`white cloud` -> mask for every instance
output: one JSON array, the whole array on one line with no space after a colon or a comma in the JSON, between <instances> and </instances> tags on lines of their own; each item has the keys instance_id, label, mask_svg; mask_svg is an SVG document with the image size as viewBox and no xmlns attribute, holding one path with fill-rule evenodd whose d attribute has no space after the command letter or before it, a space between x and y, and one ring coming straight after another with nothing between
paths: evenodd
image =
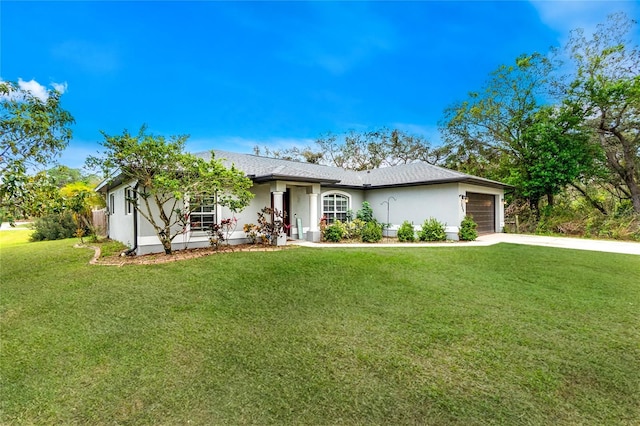
<instances>
[{"instance_id":1,"label":"white cloud","mask_svg":"<svg viewBox=\"0 0 640 426\"><path fill-rule=\"evenodd\" d=\"M61 94L64 94L67 90L68 86L66 82L62 83L57 83L53 82L55 83L51 83L51 86L57 91Z\"/></svg>"},{"instance_id":2,"label":"white cloud","mask_svg":"<svg viewBox=\"0 0 640 426\"><path fill-rule=\"evenodd\" d=\"M48 92L45 86L41 85L41 84L34 80L26 81L19 79L18 81L18 85L23 91L27 91L31 93L35 97L39 99L44 102L48 99Z\"/></svg>"},{"instance_id":3,"label":"white cloud","mask_svg":"<svg viewBox=\"0 0 640 426\"><path fill-rule=\"evenodd\" d=\"M49 98L49 89L35 80L25 81L20 78L18 80L18 86L20 90L31 93L35 97L44 102ZM54 82L50 85L61 94L66 92L68 86L66 82L62 83L56 83ZM22 97L18 93L12 93L8 95L2 95L1 98L16 100ZM0 83L5 80L0 79Z\"/></svg>"},{"instance_id":4,"label":"white cloud","mask_svg":"<svg viewBox=\"0 0 640 426\"><path fill-rule=\"evenodd\" d=\"M560 33L559 41L564 42L568 37L571 30L582 28L587 36L594 33L598 24L605 22L608 15L621 11L626 13L630 18L637 18L638 12L638 7L635 2L627 1L595 1L573 0L555 1L543 0L532 0L531 3L538 13L541 20L544 24Z\"/></svg>"}]
</instances>

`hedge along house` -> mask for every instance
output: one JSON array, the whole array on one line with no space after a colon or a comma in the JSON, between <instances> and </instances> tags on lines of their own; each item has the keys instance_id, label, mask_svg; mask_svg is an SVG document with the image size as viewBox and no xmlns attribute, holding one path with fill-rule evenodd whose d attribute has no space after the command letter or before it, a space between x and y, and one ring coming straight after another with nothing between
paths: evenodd
<instances>
[{"instance_id":1,"label":"hedge along house","mask_svg":"<svg viewBox=\"0 0 640 426\"><path fill-rule=\"evenodd\" d=\"M320 241L319 222L325 216L329 224L336 220L346 221L349 210L358 211L366 200L373 208L375 218L380 222L388 224L392 235L404 220L412 222L417 229L426 219L432 217L445 224L448 239L457 240L458 227L465 215L470 214L478 224L478 233L500 232L504 225L504 209L503 204L505 184L465 174L425 163L414 163L359 172L328 166L215 150L214 155L228 167L233 164L254 182L251 191L256 195L250 205L241 212L234 215L227 209L217 204L214 198L190 215L189 223L173 241L173 250L209 246L209 237L207 231L211 225L235 216L238 228L230 235L230 244L247 242L242 225L257 222L257 213L266 206L286 212L287 238ZM106 196L108 215L108 237L126 244L137 254L162 252L163 248L152 227L127 200L137 182L128 182L117 177L99 185L97 190ZM197 154L208 160L211 152Z\"/></svg>"}]
</instances>

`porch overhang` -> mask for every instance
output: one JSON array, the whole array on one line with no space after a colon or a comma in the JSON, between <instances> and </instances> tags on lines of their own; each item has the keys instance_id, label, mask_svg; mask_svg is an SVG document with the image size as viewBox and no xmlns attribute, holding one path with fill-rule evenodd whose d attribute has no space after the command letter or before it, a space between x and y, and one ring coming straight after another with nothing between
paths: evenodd
<instances>
[{"instance_id":1,"label":"porch overhang","mask_svg":"<svg viewBox=\"0 0 640 426\"><path fill-rule=\"evenodd\" d=\"M332 179L328 179L324 177L318 177L300 176L280 174L270 174L266 175L256 176L254 175L246 176L256 183L263 183L275 181L304 182L302 183L314 183L322 185L331 185L336 184L340 182L340 180Z\"/></svg>"}]
</instances>

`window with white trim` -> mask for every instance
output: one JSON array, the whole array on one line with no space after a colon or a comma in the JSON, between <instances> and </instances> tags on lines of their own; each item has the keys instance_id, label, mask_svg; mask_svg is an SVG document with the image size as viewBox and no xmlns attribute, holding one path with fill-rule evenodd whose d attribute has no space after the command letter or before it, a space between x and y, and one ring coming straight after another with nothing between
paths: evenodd
<instances>
[{"instance_id":1,"label":"window with white trim","mask_svg":"<svg viewBox=\"0 0 640 426\"><path fill-rule=\"evenodd\" d=\"M190 212L190 225L191 231L208 231L216 222L216 196L205 195L200 197L190 200L190 205L197 205L199 206Z\"/></svg>"},{"instance_id":2,"label":"window with white trim","mask_svg":"<svg viewBox=\"0 0 640 426\"><path fill-rule=\"evenodd\" d=\"M114 214L115 212L115 194L111 193L109 196L109 214Z\"/></svg>"},{"instance_id":3,"label":"window with white trim","mask_svg":"<svg viewBox=\"0 0 640 426\"><path fill-rule=\"evenodd\" d=\"M331 193L323 196L323 200L322 215L327 218L327 223L330 224L338 220L345 222L347 219L347 212L349 208L349 204L350 200L348 196L337 193Z\"/></svg>"}]
</instances>

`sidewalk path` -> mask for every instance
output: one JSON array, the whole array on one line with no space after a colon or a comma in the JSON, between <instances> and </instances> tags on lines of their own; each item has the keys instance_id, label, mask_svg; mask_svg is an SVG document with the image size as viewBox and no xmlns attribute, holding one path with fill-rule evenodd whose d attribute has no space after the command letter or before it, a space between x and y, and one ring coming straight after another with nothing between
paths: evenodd
<instances>
[{"instance_id":1,"label":"sidewalk path","mask_svg":"<svg viewBox=\"0 0 640 426\"><path fill-rule=\"evenodd\" d=\"M380 244L372 243L337 244L315 243L304 241L297 241L292 243L307 247L330 248L363 247L458 247L481 246L488 246L500 243L506 243L541 246L616 253L627 254L640 255L640 243L634 242L603 240L596 240L576 238L540 236L534 235L512 234L499 233L480 236L476 241L468 242L416 243Z\"/></svg>"},{"instance_id":2,"label":"sidewalk path","mask_svg":"<svg viewBox=\"0 0 640 426\"><path fill-rule=\"evenodd\" d=\"M0 225L0 231L11 230L24 230L28 228L20 227L11 227L9 223L7 222L2 222ZM26 223L32 223L30 222L18 222L17 225L20 225Z\"/></svg>"}]
</instances>

